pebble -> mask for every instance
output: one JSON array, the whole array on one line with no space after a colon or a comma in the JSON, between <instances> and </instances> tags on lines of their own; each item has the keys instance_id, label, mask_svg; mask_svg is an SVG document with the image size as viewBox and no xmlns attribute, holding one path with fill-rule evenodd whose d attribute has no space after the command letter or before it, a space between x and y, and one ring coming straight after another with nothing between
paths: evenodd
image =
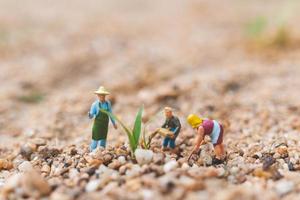
<instances>
[{"instance_id":1,"label":"pebble","mask_svg":"<svg viewBox=\"0 0 300 200\"><path fill-rule=\"evenodd\" d=\"M138 149L137 149L134 154L135 154L135 157L139 165L149 164L152 160L153 156L153 152L152 150Z\"/></svg>"},{"instance_id":2,"label":"pebble","mask_svg":"<svg viewBox=\"0 0 300 200\"><path fill-rule=\"evenodd\" d=\"M153 157L153 161L154 163L159 165L163 164L164 160L165 157L163 153L155 153Z\"/></svg>"},{"instance_id":3,"label":"pebble","mask_svg":"<svg viewBox=\"0 0 300 200\"><path fill-rule=\"evenodd\" d=\"M167 173L173 170L178 167L178 163L174 160L172 160L168 162L164 165L163 169L165 173Z\"/></svg>"},{"instance_id":4,"label":"pebble","mask_svg":"<svg viewBox=\"0 0 300 200\"><path fill-rule=\"evenodd\" d=\"M47 173L51 173L50 172L51 169L49 165L45 164L44 164L41 169L41 172L49 174Z\"/></svg>"},{"instance_id":5,"label":"pebble","mask_svg":"<svg viewBox=\"0 0 300 200\"><path fill-rule=\"evenodd\" d=\"M20 149L20 153L22 157L28 160L32 159L31 158L32 153L36 151L37 150L37 146L35 144L29 143L28 144L22 145Z\"/></svg>"},{"instance_id":6,"label":"pebble","mask_svg":"<svg viewBox=\"0 0 300 200\"><path fill-rule=\"evenodd\" d=\"M30 171L34 168L33 167L30 161L26 161L22 162L18 167L18 170L21 172L25 172Z\"/></svg>"},{"instance_id":7,"label":"pebble","mask_svg":"<svg viewBox=\"0 0 300 200\"><path fill-rule=\"evenodd\" d=\"M38 146L42 146L46 145L46 140L41 138L36 138L32 140L33 143Z\"/></svg>"},{"instance_id":8,"label":"pebble","mask_svg":"<svg viewBox=\"0 0 300 200\"><path fill-rule=\"evenodd\" d=\"M89 182L88 183L85 188L85 191L89 192L93 192L97 190L100 184L100 180L96 179L98 180L92 180Z\"/></svg>"},{"instance_id":9,"label":"pebble","mask_svg":"<svg viewBox=\"0 0 300 200\"><path fill-rule=\"evenodd\" d=\"M20 173L16 174L15 174L11 176L7 179L3 188L4 193L7 194L11 192L16 188L17 188L20 183L21 177L22 179L22 174Z\"/></svg>"},{"instance_id":10,"label":"pebble","mask_svg":"<svg viewBox=\"0 0 300 200\"><path fill-rule=\"evenodd\" d=\"M24 190L26 194L30 194L34 193L35 195L33 196L39 197L47 195L51 192L51 188L50 186L45 179L43 179L41 175L35 171L33 170L26 172L22 175L21 180L21 186L23 190Z\"/></svg>"},{"instance_id":11,"label":"pebble","mask_svg":"<svg viewBox=\"0 0 300 200\"><path fill-rule=\"evenodd\" d=\"M182 169L186 170L190 168L190 167L187 163L183 163L181 167Z\"/></svg>"},{"instance_id":12,"label":"pebble","mask_svg":"<svg viewBox=\"0 0 300 200\"><path fill-rule=\"evenodd\" d=\"M293 182L285 180L281 180L277 182L275 186L275 188L276 192L280 195L284 195L288 193L294 189L295 185Z\"/></svg>"},{"instance_id":13,"label":"pebble","mask_svg":"<svg viewBox=\"0 0 300 200\"><path fill-rule=\"evenodd\" d=\"M0 171L3 170L9 170L13 168L13 166L12 162L5 159L0 159Z\"/></svg>"},{"instance_id":14,"label":"pebble","mask_svg":"<svg viewBox=\"0 0 300 200\"><path fill-rule=\"evenodd\" d=\"M69 178L74 179L78 177L79 173L77 169L73 168L72 167L69 171Z\"/></svg>"},{"instance_id":15,"label":"pebble","mask_svg":"<svg viewBox=\"0 0 300 200\"><path fill-rule=\"evenodd\" d=\"M126 158L123 156L119 156L118 159L119 163L122 165L126 164Z\"/></svg>"}]
</instances>

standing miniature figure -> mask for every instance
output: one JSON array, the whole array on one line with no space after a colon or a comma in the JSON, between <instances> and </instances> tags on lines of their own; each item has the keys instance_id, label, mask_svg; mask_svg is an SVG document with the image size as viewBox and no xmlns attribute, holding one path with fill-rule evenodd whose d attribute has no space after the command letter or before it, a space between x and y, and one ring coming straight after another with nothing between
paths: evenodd
<instances>
[{"instance_id":1,"label":"standing miniature figure","mask_svg":"<svg viewBox=\"0 0 300 200\"><path fill-rule=\"evenodd\" d=\"M179 118L173 115L173 111L171 107L165 107L164 110L166 119L165 122L162 126L162 128L168 129L169 131L173 132L174 135L172 137L168 136L165 137L163 141L163 148L161 149L166 150L169 146L173 151L175 148L175 141L181 129L181 124Z\"/></svg>"},{"instance_id":2,"label":"standing miniature figure","mask_svg":"<svg viewBox=\"0 0 300 200\"><path fill-rule=\"evenodd\" d=\"M200 147L204 142L204 138L206 135L210 136L212 144L213 144L214 148L215 156L213 159L212 164L219 164L223 163L225 154L224 152L223 139L223 127L220 123L215 120L205 119L203 119L194 114L190 114L187 119L188 123L192 126L192 128L196 130L197 134L197 136L194 149L193 150L188 159L189 160L192 154L198 152L200 148Z\"/></svg>"},{"instance_id":3,"label":"standing miniature figure","mask_svg":"<svg viewBox=\"0 0 300 200\"><path fill-rule=\"evenodd\" d=\"M100 109L102 109L108 112L112 113L111 103L107 100L106 99L106 95L107 95L111 94L102 86L100 86L99 89L94 92L97 96L98 98L92 105L90 110L88 114L90 119L94 119L94 121L92 131L92 141L90 145L90 151L92 151L97 148L98 145L105 148L106 146L106 140L108 131L109 117L108 115L100 111ZM112 118L110 118L111 121L115 129L117 129L116 121Z\"/></svg>"}]
</instances>

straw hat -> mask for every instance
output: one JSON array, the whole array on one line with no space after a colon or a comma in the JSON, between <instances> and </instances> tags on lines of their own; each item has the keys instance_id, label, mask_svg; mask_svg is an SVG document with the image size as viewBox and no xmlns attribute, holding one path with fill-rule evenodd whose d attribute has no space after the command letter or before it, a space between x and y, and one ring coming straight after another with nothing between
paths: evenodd
<instances>
[{"instance_id":1,"label":"straw hat","mask_svg":"<svg viewBox=\"0 0 300 200\"><path fill-rule=\"evenodd\" d=\"M102 86L101 86L97 89L99 90L94 91L95 94L104 95L108 95L111 93L109 92Z\"/></svg>"},{"instance_id":2,"label":"straw hat","mask_svg":"<svg viewBox=\"0 0 300 200\"><path fill-rule=\"evenodd\" d=\"M168 107L164 107L164 111L171 112L174 110L172 108L167 106Z\"/></svg>"}]
</instances>

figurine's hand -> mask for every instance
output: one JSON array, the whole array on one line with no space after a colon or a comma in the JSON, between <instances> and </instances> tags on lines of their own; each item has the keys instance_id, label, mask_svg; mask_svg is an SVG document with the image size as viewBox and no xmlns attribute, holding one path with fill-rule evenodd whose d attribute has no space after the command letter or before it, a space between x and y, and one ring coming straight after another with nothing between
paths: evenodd
<instances>
[{"instance_id":1,"label":"figurine's hand","mask_svg":"<svg viewBox=\"0 0 300 200\"><path fill-rule=\"evenodd\" d=\"M113 125L116 130L118 128L117 124L115 124Z\"/></svg>"}]
</instances>

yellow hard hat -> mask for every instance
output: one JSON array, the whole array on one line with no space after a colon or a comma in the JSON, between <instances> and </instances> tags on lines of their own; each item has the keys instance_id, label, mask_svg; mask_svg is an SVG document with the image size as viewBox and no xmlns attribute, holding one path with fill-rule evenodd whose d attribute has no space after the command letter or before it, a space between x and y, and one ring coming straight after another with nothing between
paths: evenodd
<instances>
[{"instance_id":1,"label":"yellow hard hat","mask_svg":"<svg viewBox=\"0 0 300 200\"><path fill-rule=\"evenodd\" d=\"M200 126L198 125L201 125L203 121L203 119L202 119L196 115L194 114L190 114L187 118L187 122L193 127L191 128L196 128Z\"/></svg>"}]
</instances>

